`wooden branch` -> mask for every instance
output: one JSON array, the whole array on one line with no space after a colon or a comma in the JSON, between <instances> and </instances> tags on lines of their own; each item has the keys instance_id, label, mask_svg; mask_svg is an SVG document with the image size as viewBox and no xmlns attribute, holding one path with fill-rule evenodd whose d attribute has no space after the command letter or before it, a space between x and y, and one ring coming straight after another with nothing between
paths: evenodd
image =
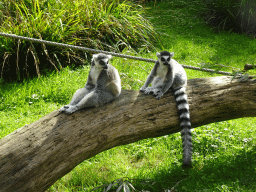
<instances>
[{"instance_id":1,"label":"wooden branch","mask_svg":"<svg viewBox=\"0 0 256 192\"><path fill-rule=\"evenodd\" d=\"M156 100L152 95L142 95L139 91L123 90L121 96L114 101L99 108L95 108L79 111L71 115L68 115L55 111L47 115L34 123L25 126L17 130L0 140L0 191L38 192L46 190L57 180L72 170L73 168L84 160L94 156L99 153L113 147L134 142L142 139L170 134L174 133L179 131L179 124L176 106L171 90L163 96L160 100ZM189 80L187 90L190 107L192 127L196 127L214 122L244 117L252 117L256 116L256 85L255 80L251 80L241 83L235 81L231 82L231 77L213 77L215 78L193 79Z\"/></svg>"},{"instance_id":2,"label":"wooden branch","mask_svg":"<svg viewBox=\"0 0 256 192\"><path fill-rule=\"evenodd\" d=\"M255 68L255 66L251 64L245 64L244 69L245 70L250 70Z\"/></svg>"}]
</instances>

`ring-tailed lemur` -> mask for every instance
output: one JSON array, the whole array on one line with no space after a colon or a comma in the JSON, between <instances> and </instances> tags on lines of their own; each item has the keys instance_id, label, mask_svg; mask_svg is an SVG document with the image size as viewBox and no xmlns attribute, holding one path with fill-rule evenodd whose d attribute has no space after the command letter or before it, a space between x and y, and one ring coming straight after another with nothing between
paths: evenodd
<instances>
[{"instance_id":1,"label":"ring-tailed lemur","mask_svg":"<svg viewBox=\"0 0 256 192\"><path fill-rule=\"evenodd\" d=\"M182 140L183 140L183 167L191 167L192 145L191 126L189 110L189 106L187 100L187 96L185 92L185 87L187 84L187 78L186 73L183 67L176 61L171 57L175 54L164 51L156 54L158 58L152 70L145 83L140 90L146 94L153 93L156 97L156 99L160 99L163 94L170 88L172 88L174 92L174 95L178 110L179 114L180 123ZM151 82L152 82L152 86L148 87Z\"/></svg>"},{"instance_id":2,"label":"ring-tailed lemur","mask_svg":"<svg viewBox=\"0 0 256 192\"><path fill-rule=\"evenodd\" d=\"M121 82L119 74L116 68L109 64L109 60L113 57L111 55L107 55L99 53L100 54L94 54L91 63L91 67L85 87L77 90L73 96L71 102L63 107L58 111L65 112L70 114L74 112L83 108L92 107L97 107L109 102L120 95L121 91Z\"/></svg>"}]
</instances>

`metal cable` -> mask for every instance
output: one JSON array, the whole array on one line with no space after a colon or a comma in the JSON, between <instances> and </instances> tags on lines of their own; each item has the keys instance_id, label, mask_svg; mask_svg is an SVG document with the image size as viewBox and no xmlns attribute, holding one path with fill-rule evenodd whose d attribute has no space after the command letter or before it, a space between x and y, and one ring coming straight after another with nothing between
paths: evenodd
<instances>
[{"instance_id":1,"label":"metal cable","mask_svg":"<svg viewBox=\"0 0 256 192\"><path fill-rule=\"evenodd\" d=\"M12 38L24 40L33 42L56 46L62 47L79 50L87 51L91 52L108 54L114 56L131 59L144 61L149 62L156 62L156 60L139 57L121 54L113 52L104 51L95 49L78 46L71 45L67 44L60 43L49 41L32 38L20 36L13 34L1 33L0 31L0 36L10 37ZM216 71L212 69L203 68L185 65L182 65L184 68L196 70L209 72L233 76L233 74L229 72L220 71Z\"/></svg>"}]
</instances>

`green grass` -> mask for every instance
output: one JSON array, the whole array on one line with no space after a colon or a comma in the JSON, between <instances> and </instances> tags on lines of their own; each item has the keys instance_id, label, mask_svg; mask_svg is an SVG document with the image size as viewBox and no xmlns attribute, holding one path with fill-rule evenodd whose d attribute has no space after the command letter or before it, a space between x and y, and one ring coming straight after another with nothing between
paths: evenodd
<instances>
[{"instance_id":1,"label":"green grass","mask_svg":"<svg viewBox=\"0 0 256 192\"><path fill-rule=\"evenodd\" d=\"M179 133L161 137L143 140L132 144L117 147L101 153L92 158L86 160L48 189L49 192L62 191L89 191L104 184L108 184L122 178L130 183L139 191L144 190L158 192L174 187L176 191L255 191L256 185L256 118L242 118L234 120L214 123L196 128L193 132L193 143L194 147L193 160L193 168L186 172L182 170L181 165L182 153L181 138ZM201 63L222 64L230 67L221 69L230 72L233 68L242 69L245 63L256 64L256 41L247 36L223 31L216 33L204 22L203 18L198 17L201 7L198 1L176 0L171 2L153 3L147 5L147 14L157 30L161 35L162 46L158 50L167 50L176 52L174 58L182 64L197 66ZM78 69L66 68L58 74L54 73L21 83L9 83L1 82L0 102L0 139L16 129L32 122L68 103L76 89L84 86L90 68L86 66ZM118 70L122 79L122 89L130 89L137 90L142 86L154 64L118 58L114 57L112 63ZM186 70L189 79L196 78L216 76L215 74L191 70ZM141 53L137 54L127 50L123 53L156 59L155 52ZM256 72L251 70L251 74Z\"/></svg>"},{"instance_id":2,"label":"green grass","mask_svg":"<svg viewBox=\"0 0 256 192\"><path fill-rule=\"evenodd\" d=\"M246 33L255 36L256 32L255 13L255 5L256 7L255 1L249 0L205 0L205 4L207 8L205 10L207 11L203 14L207 19L207 21L213 25L214 25L216 30L224 30L222 29L233 31L240 33Z\"/></svg>"}]
</instances>

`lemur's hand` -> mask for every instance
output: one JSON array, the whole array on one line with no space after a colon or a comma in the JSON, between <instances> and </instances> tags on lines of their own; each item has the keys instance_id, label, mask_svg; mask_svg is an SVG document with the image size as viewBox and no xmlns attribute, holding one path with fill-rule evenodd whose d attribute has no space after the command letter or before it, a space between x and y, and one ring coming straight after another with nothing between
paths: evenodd
<instances>
[{"instance_id":1,"label":"lemur's hand","mask_svg":"<svg viewBox=\"0 0 256 192\"><path fill-rule=\"evenodd\" d=\"M144 94L151 94L149 93L153 92L153 88L151 87L147 87L144 92Z\"/></svg>"}]
</instances>

